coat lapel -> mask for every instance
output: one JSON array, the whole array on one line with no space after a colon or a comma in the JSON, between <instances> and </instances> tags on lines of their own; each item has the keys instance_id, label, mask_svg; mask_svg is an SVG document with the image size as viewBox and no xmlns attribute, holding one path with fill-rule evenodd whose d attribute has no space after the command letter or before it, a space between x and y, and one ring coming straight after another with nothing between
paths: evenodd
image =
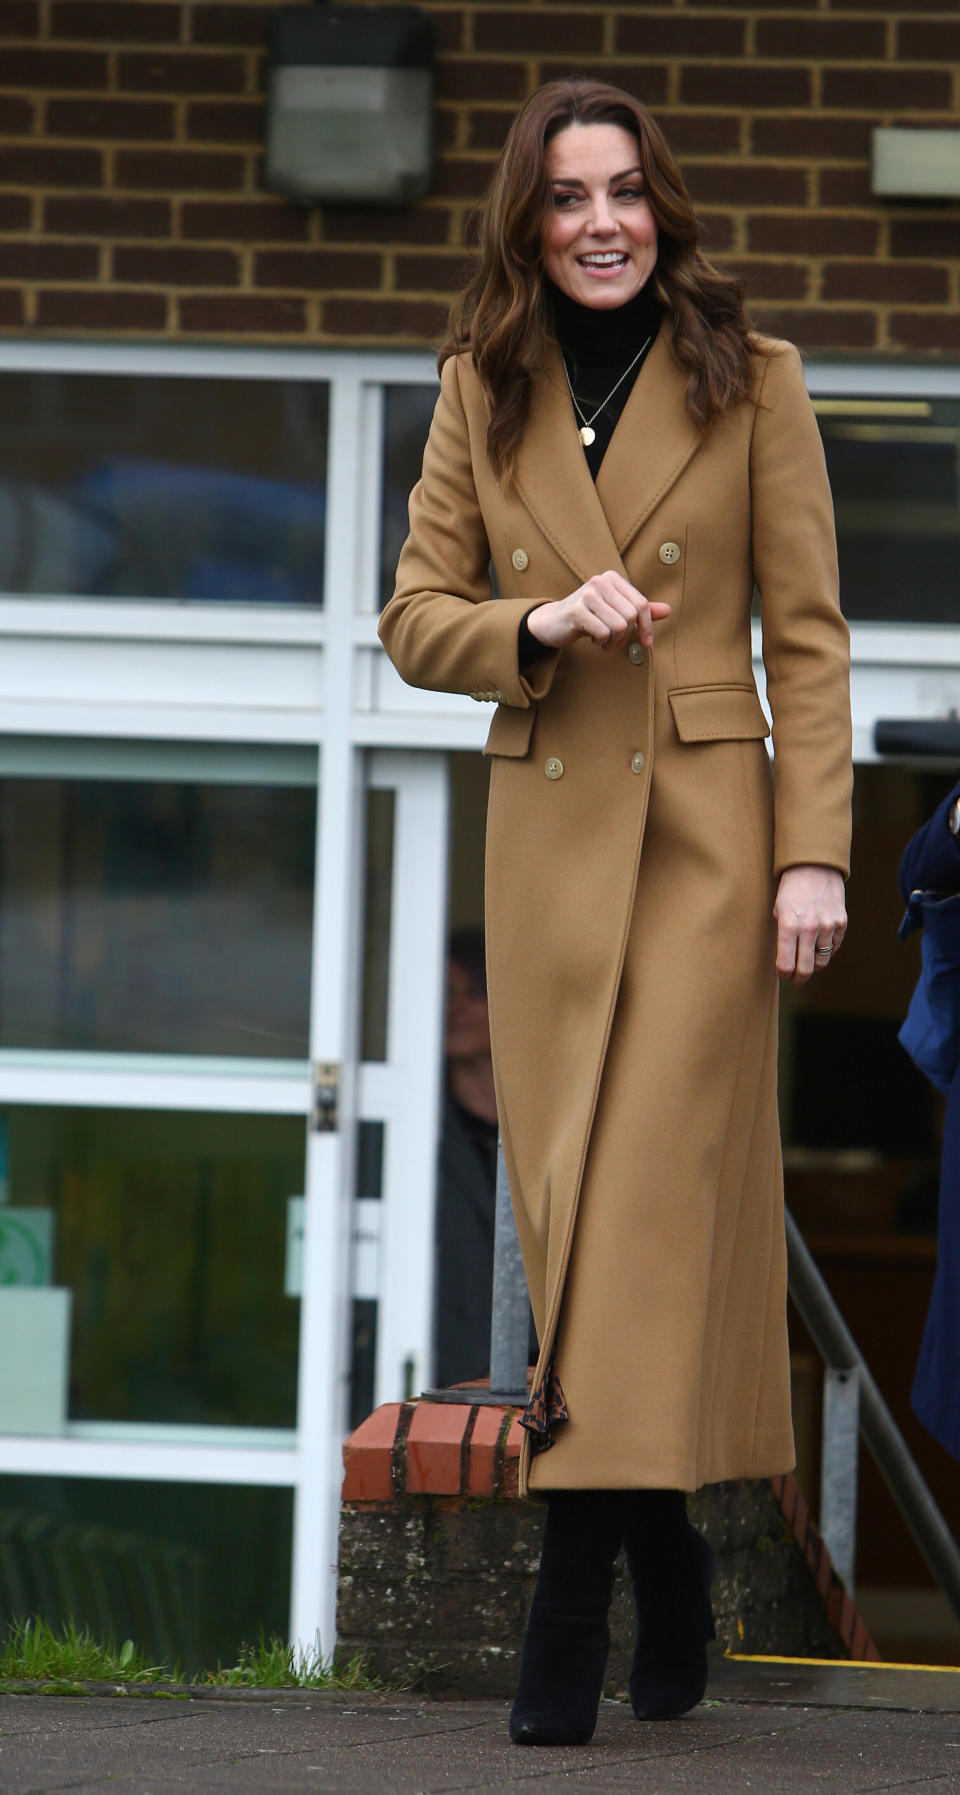
<instances>
[{"instance_id":1,"label":"coat lapel","mask_svg":"<svg viewBox=\"0 0 960 1795\"><path fill-rule=\"evenodd\" d=\"M559 349L552 343L547 346L544 369L534 376L529 414L517 456L513 485L536 525L581 582L610 567L623 571L615 542L579 442L576 425Z\"/></svg>"},{"instance_id":2,"label":"coat lapel","mask_svg":"<svg viewBox=\"0 0 960 1795\"><path fill-rule=\"evenodd\" d=\"M685 395L688 376L673 357L664 325L638 376L600 467L596 485L597 495L618 549L621 554L677 480L703 439L686 410Z\"/></svg>"},{"instance_id":3,"label":"coat lapel","mask_svg":"<svg viewBox=\"0 0 960 1795\"><path fill-rule=\"evenodd\" d=\"M580 447L559 349L549 344L543 371L534 377L529 416L516 462L515 489L536 524L581 581L611 566L622 571L621 557L627 546L675 483L700 444L701 435L685 409L686 374L673 357L663 327L637 379L601 465L595 486Z\"/></svg>"}]
</instances>

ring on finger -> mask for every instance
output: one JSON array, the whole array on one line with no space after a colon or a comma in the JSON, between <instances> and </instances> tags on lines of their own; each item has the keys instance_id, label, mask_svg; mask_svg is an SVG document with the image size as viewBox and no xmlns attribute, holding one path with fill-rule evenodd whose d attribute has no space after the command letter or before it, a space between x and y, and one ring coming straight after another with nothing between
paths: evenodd
<instances>
[{"instance_id":1,"label":"ring on finger","mask_svg":"<svg viewBox=\"0 0 960 1795\"><path fill-rule=\"evenodd\" d=\"M831 958L834 950L832 943L825 945L817 944L814 951L816 957Z\"/></svg>"}]
</instances>

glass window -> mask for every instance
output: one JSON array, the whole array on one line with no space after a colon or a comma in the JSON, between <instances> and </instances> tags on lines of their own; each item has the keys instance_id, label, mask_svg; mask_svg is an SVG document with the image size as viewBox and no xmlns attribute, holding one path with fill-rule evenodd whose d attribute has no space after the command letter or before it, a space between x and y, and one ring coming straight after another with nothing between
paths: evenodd
<instances>
[{"instance_id":1,"label":"glass window","mask_svg":"<svg viewBox=\"0 0 960 1795\"><path fill-rule=\"evenodd\" d=\"M0 778L0 1046L8 1048L141 1051L306 1059L308 1041L316 788L117 779Z\"/></svg>"},{"instance_id":2,"label":"glass window","mask_svg":"<svg viewBox=\"0 0 960 1795\"><path fill-rule=\"evenodd\" d=\"M72 1619L101 1639L132 1640L153 1664L181 1665L186 1674L237 1662L243 1642L256 1644L260 1634L288 1636L293 1494L289 1489L3 1475L0 1479L0 1634L14 1619L25 1620L38 1613L55 1629Z\"/></svg>"},{"instance_id":3,"label":"glass window","mask_svg":"<svg viewBox=\"0 0 960 1795\"><path fill-rule=\"evenodd\" d=\"M287 1293L287 1243L305 1176L305 1122L299 1117L122 1111L16 1105L0 1111L0 1432L57 1432L66 1420L294 1427L300 1301Z\"/></svg>"},{"instance_id":4,"label":"glass window","mask_svg":"<svg viewBox=\"0 0 960 1795\"><path fill-rule=\"evenodd\" d=\"M7 371L0 373L0 589L11 593L289 604L320 604L322 588L329 387L318 382Z\"/></svg>"},{"instance_id":5,"label":"glass window","mask_svg":"<svg viewBox=\"0 0 960 1795\"><path fill-rule=\"evenodd\" d=\"M960 622L960 399L886 400L815 398L836 510L843 610L850 619L938 623Z\"/></svg>"},{"instance_id":6,"label":"glass window","mask_svg":"<svg viewBox=\"0 0 960 1795\"><path fill-rule=\"evenodd\" d=\"M366 863L364 906L361 1024L361 1058L366 1061L384 1061L387 1057L388 1033L389 959L392 911L392 891L395 809L395 795L392 790L372 788L366 794Z\"/></svg>"},{"instance_id":7,"label":"glass window","mask_svg":"<svg viewBox=\"0 0 960 1795\"><path fill-rule=\"evenodd\" d=\"M864 1204L860 1225L876 1229L904 1227L915 1187L928 1186L936 1152L940 1099L907 1058L897 1039L918 972L919 937L902 944L896 937L903 907L898 885L899 862L907 841L949 790L949 775L892 765L858 766L854 790L853 870L846 895L851 922L843 950L825 976L802 986L781 987L781 1113L787 1168L788 1197L802 1222L807 1204L825 1217L833 1204L838 1225L852 1225L857 1204ZM847 1205L837 1197L840 1187L852 1194Z\"/></svg>"},{"instance_id":8,"label":"glass window","mask_svg":"<svg viewBox=\"0 0 960 1795\"><path fill-rule=\"evenodd\" d=\"M384 415L383 479L381 507L380 609L392 595L398 558L408 531L408 503L410 492L420 476L424 449L437 398L437 386L396 385L384 388Z\"/></svg>"}]
</instances>

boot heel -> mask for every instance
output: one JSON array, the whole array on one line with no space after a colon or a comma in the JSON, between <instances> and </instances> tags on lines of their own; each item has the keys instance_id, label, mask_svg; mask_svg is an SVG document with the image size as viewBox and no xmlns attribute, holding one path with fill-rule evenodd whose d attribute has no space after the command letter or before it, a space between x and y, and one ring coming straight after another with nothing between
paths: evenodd
<instances>
[{"instance_id":1,"label":"boot heel","mask_svg":"<svg viewBox=\"0 0 960 1795\"><path fill-rule=\"evenodd\" d=\"M639 1720L657 1720L678 1717L700 1703L705 1692L708 1674L707 1643L717 1635L709 1596L715 1557L707 1541L686 1522L685 1505L682 1510L682 1526L670 1528L670 1538L657 1537L656 1527L645 1528L641 1536L628 1534L627 1545L638 1615L638 1638L629 1685L634 1716Z\"/></svg>"}]
</instances>

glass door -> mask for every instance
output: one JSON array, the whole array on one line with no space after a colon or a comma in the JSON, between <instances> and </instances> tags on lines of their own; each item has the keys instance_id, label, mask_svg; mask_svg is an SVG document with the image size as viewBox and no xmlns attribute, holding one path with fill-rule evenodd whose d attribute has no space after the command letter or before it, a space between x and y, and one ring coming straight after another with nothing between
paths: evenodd
<instances>
[{"instance_id":1,"label":"glass door","mask_svg":"<svg viewBox=\"0 0 960 1795\"><path fill-rule=\"evenodd\" d=\"M0 744L0 1518L10 1547L0 1582L0 1609L130 1629L173 1656L235 1652L239 1624L285 1632L289 1613L298 1406L302 1353L298 1236L309 1175L310 1035L318 791L316 750L17 739ZM232 1571L225 1553L245 1529L264 1543L225 1629L215 1593ZM218 1503L223 1525L208 1525Z\"/></svg>"}]
</instances>

